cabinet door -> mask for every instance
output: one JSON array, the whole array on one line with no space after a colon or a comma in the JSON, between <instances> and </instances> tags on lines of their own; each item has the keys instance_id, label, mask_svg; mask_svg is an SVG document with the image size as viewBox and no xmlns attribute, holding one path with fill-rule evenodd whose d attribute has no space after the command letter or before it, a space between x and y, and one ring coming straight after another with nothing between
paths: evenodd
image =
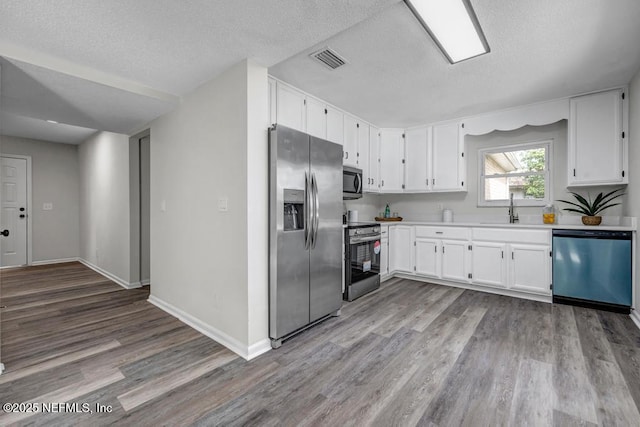
<instances>
[{"instance_id":1,"label":"cabinet door","mask_svg":"<svg viewBox=\"0 0 640 427\"><path fill-rule=\"evenodd\" d=\"M459 136L459 124L457 123L433 126L432 157L432 166L433 170L432 183L432 189L435 191L462 189L461 170L461 157L462 151Z\"/></svg>"},{"instance_id":2,"label":"cabinet door","mask_svg":"<svg viewBox=\"0 0 640 427\"><path fill-rule=\"evenodd\" d=\"M474 242L472 248L472 279L473 283L502 288L506 288L507 284L506 275L506 259L507 251L506 244L501 243L481 242Z\"/></svg>"},{"instance_id":3,"label":"cabinet door","mask_svg":"<svg viewBox=\"0 0 640 427\"><path fill-rule=\"evenodd\" d=\"M380 272L381 276L389 275L389 239L386 237L382 237L381 240L380 267Z\"/></svg>"},{"instance_id":4,"label":"cabinet door","mask_svg":"<svg viewBox=\"0 0 640 427\"><path fill-rule=\"evenodd\" d=\"M325 104L322 102L314 98L308 97L306 101L306 120L307 128L306 133L319 138L326 139L326 123Z\"/></svg>"},{"instance_id":5,"label":"cabinet door","mask_svg":"<svg viewBox=\"0 0 640 427\"><path fill-rule=\"evenodd\" d=\"M424 191L429 189L429 171L427 166L428 158L428 148L430 128L424 127L422 128L412 129L405 131L405 191Z\"/></svg>"},{"instance_id":6,"label":"cabinet door","mask_svg":"<svg viewBox=\"0 0 640 427\"><path fill-rule=\"evenodd\" d=\"M343 149L344 151L343 164L349 166L358 167L357 159L358 143L358 122L355 117L348 115L344 115L344 142Z\"/></svg>"},{"instance_id":7,"label":"cabinet door","mask_svg":"<svg viewBox=\"0 0 640 427\"><path fill-rule=\"evenodd\" d=\"M395 271L407 273L414 273L414 243L413 232L414 228L410 226L391 226L389 230L390 235L389 246L389 265L390 271Z\"/></svg>"},{"instance_id":8,"label":"cabinet door","mask_svg":"<svg viewBox=\"0 0 640 427\"><path fill-rule=\"evenodd\" d=\"M368 184L369 188L369 192L379 192L380 190L379 170L380 160L380 131L378 128L370 127L369 150L369 176L370 180L365 180Z\"/></svg>"},{"instance_id":9,"label":"cabinet door","mask_svg":"<svg viewBox=\"0 0 640 427\"><path fill-rule=\"evenodd\" d=\"M510 244L511 257L510 262L511 266L510 271L510 288L516 290L546 295L551 295L550 285L551 281L550 254L550 247L546 245L514 244Z\"/></svg>"},{"instance_id":10,"label":"cabinet door","mask_svg":"<svg viewBox=\"0 0 640 427\"><path fill-rule=\"evenodd\" d=\"M277 93L278 97L277 102L277 119L279 124L304 132L306 132L306 119L305 98L304 94L279 82L277 84Z\"/></svg>"},{"instance_id":11,"label":"cabinet door","mask_svg":"<svg viewBox=\"0 0 640 427\"><path fill-rule=\"evenodd\" d=\"M326 140L339 144L343 144L344 134L343 136L344 128L344 114L340 111L330 106L326 106Z\"/></svg>"},{"instance_id":12,"label":"cabinet door","mask_svg":"<svg viewBox=\"0 0 640 427\"><path fill-rule=\"evenodd\" d=\"M442 279L465 282L468 282L467 263L467 259L468 245L467 241L447 240L441 240L442 258L442 268L441 273Z\"/></svg>"},{"instance_id":13,"label":"cabinet door","mask_svg":"<svg viewBox=\"0 0 640 427\"><path fill-rule=\"evenodd\" d=\"M381 129L380 148L380 190L382 193L389 192L402 192L403 188L403 166L402 162L404 154L404 146L403 131L399 129Z\"/></svg>"},{"instance_id":14,"label":"cabinet door","mask_svg":"<svg viewBox=\"0 0 640 427\"><path fill-rule=\"evenodd\" d=\"M369 192L371 188L370 163L370 152L369 148L370 140L370 127L368 124L360 123L358 142L358 148L359 152L358 159L358 166L363 172L363 192Z\"/></svg>"},{"instance_id":15,"label":"cabinet door","mask_svg":"<svg viewBox=\"0 0 640 427\"><path fill-rule=\"evenodd\" d=\"M614 90L577 97L570 100L569 138L569 168L568 185L585 184L615 184L628 182L627 176L623 176L623 167L622 108L623 104L622 95L622 90Z\"/></svg>"},{"instance_id":16,"label":"cabinet door","mask_svg":"<svg viewBox=\"0 0 640 427\"><path fill-rule=\"evenodd\" d=\"M439 246L439 240L433 239L416 238L415 255L416 273L419 274L431 277L440 278L440 270L441 260Z\"/></svg>"}]
</instances>

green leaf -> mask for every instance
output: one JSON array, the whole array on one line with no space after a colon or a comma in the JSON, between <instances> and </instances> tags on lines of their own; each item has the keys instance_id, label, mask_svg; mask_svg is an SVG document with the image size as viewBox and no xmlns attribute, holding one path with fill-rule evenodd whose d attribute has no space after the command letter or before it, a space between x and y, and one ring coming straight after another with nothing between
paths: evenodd
<instances>
[{"instance_id":1,"label":"green leaf","mask_svg":"<svg viewBox=\"0 0 640 427\"><path fill-rule=\"evenodd\" d=\"M603 196L599 203L594 203L593 209L597 212L602 211L616 205L610 205L609 203L619 197L623 196L626 193L622 193L614 194L624 189L618 189L610 192Z\"/></svg>"},{"instance_id":2,"label":"green leaf","mask_svg":"<svg viewBox=\"0 0 640 427\"><path fill-rule=\"evenodd\" d=\"M591 205L584 197L579 194L574 192L570 192L577 200L583 206L588 209L592 208L591 207Z\"/></svg>"},{"instance_id":3,"label":"green leaf","mask_svg":"<svg viewBox=\"0 0 640 427\"><path fill-rule=\"evenodd\" d=\"M563 210L571 212L576 212L584 215L591 216L593 216L583 208L579 209L569 208L564 208Z\"/></svg>"},{"instance_id":4,"label":"green leaf","mask_svg":"<svg viewBox=\"0 0 640 427\"><path fill-rule=\"evenodd\" d=\"M609 206L604 206L597 210L594 215L607 209L614 206L621 205L621 203L614 203L616 204L607 205Z\"/></svg>"},{"instance_id":5,"label":"green leaf","mask_svg":"<svg viewBox=\"0 0 640 427\"><path fill-rule=\"evenodd\" d=\"M586 207L581 204L579 204L572 202L564 200L557 200L577 207L581 209L580 213L581 212L584 213L587 215L591 215L590 212L591 211ZM566 210L568 210L568 208L563 209Z\"/></svg>"}]
</instances>

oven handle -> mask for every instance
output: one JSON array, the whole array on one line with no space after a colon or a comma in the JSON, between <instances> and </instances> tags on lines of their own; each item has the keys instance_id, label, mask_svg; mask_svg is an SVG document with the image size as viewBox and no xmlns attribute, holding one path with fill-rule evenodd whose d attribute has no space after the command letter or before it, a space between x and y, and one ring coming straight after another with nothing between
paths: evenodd
<instances>
[{"instance_id":1,"label":"oven handle","mask_svg":"<svg viewBox=\"0 0 640 427\"><path fill-rule=\"evenodd\" d=\"M355 244L369 242L379 240L381 239L380 234L375 236L355 237L349 238L349 244Z\"/></svg>"}]
</instances>

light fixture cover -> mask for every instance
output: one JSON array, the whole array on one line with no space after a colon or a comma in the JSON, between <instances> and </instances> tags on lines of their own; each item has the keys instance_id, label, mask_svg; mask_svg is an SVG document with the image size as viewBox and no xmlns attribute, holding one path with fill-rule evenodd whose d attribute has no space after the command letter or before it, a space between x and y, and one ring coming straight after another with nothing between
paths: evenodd
<instances>
[{"instance_id":1,"label":"light fixture cover","mask_svg":"<svg viewBox=\"0 0 640 427\"><path fill-rule=\"evenodd\" d=\"M452 64L487 53L490 49L469 0L405 0L405 2L436 43L443 53Z\"/></svg>"}]
</instances>

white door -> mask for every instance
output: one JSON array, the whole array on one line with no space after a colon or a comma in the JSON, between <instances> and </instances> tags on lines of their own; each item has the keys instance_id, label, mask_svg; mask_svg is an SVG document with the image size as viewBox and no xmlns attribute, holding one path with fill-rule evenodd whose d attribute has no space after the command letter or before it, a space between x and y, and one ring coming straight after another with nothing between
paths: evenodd
<instances>
[{"instance_id":1,"label":"white door","mask_svg":"<svg viewBox=\"0 0 640 427\"><path fill-rule=\"evenodd\" d=\"M399 192L403 191L404 170L402 162L404 155L404 147L403 130L399 129L381 129L380 148L380 193Z\"/></svg>"},{"instance_id":2,"label":"white door","mask_svg":"<svg viewBox=\"0 0 640 427\"><path fill-rule=\"evenodd\" d=\"M442 272L441 274L443 279L466 282L468 281L468 277L466 265L466 256L468 249L468 244L466 241L446 240L442 240Z\"/></svg>"},{"instance_id":3,"label":"white door","mask_svg":"<svg viewBox=\"0 0 640 427\"><path fill-rule=\"evenodd\" d=\"M414 242L413 233L414 227L410 226L398 226L390 227L389 254L389 260L390 270L408 273L414 273Z\"/></svg>"},{"instance_id":4,"label":"white door","mask_svg":"<svg viewBox=\"0 0 640 427\"><path fill-rule=\"evenodd\" d=\"M511 244L511 263L510 276L512 289L529 292L547 295L551 294L550 286L551 284L550 269L550 246L542 245Z\"/></svg>"},{"instance_id":5,"label":"white door","mask_svg":"<svg viewBox=\"0 0 640 427\"><path fill-rule=\"evenodd\" d=\"M27 160L2 156L0 177L2 191L1 200L2 208L0 229L9 235L0 237L1 251L0 266L18 266L27 264L27 217L28 213L27 198Z\"/></svg>"},{"instance_id":6,"label":"white door","mask_svg":"<svg viewBox=\"0 0 640 427\"><path fill-rule=\"evenodd\" d=\"M422 275L438 278L440 277L440 264L439 241L435 239L429 239L417 238L416 241L416 256L415 254L416 273Z\"/></svg>"},{"instance_id":7,"label":"white door","mask_svg":"<svg viewBox=\"0 0 640 427\"><path fill-rule=\"evenodd\" d=\"M426 191L429 187L427 162L428 160L428 133L431 128L423 127L421 128L406 130L405 145L405 191Z\"/></svg>"},{"instance_id":8,"label":"white door","mask_svg":"<svg viewBox=\"0 0 640 427\"><path fill-rule=\"evenodd\" d=\"M458 123L433 126L433 158L432 162L433 166L432 190L449 190L461 188L460 171L460 156L461 158L459 135L459 127Z\"/></svg>"},{"instance_id":9,"label":"white door","mask_svg":"<svg viewBox=\"0 0 640 427\"><path fill-rule=\"evenodd\" d=\"M503 288L506 287L506 264L505 260L506 254L506 245L503 243L479 242L474 242L472 253L472 279L474 283Z\"/></svg>"}]
</instances>

